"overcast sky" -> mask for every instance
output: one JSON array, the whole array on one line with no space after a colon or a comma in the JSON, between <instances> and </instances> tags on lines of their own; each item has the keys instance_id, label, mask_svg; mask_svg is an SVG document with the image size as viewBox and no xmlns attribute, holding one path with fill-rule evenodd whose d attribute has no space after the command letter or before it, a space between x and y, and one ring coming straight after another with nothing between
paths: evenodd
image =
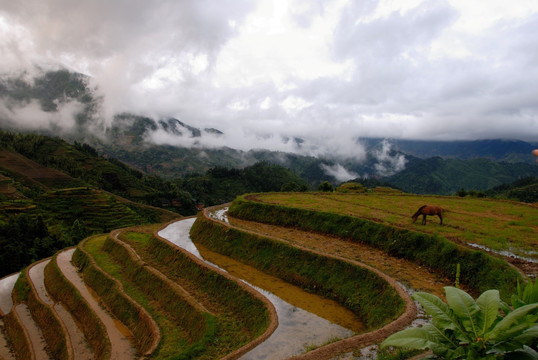
<instances>
[{"instance_id":1,"label":"overcast sky","mask_svg":"<svg viewBox=\"0 0 538 360\"><path fill-rule=\"evenodd\" d=\"M385 0L294 0L290 1L248 0L81 0L0 0L0 60L2 73L38 64L48 66L58 64L92 76L105 96L104 118L109 122L114 113L126 111L155 116L174 116L188 124L200 128L213 127L225 132L227 145L246 148L269 144L276 149L285 150L291 145L280 140L284 137L300 137L310 140L313 147L330 144L332 151L349 151L358 137L381 137L419 139L456 139L511 138L538 141L538 0L532 0ZM155 133L155 141L174 142Z\"/></svg>"}]
</instances>

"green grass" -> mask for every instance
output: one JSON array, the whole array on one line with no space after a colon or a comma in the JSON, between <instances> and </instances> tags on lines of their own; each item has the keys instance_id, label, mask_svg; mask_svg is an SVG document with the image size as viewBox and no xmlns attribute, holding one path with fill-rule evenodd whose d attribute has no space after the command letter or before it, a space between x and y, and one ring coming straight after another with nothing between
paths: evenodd
<instances>
[{"instance_id":1,"label":"green grass","mask_svg":"<svg viewBox=\"0 0 538 360\"><path fill-rule=\"evenodd\" d=\"M256 196L264 202L253 201L247 196L236 198L229 210L230 215L249 220L258 221L281 226L295 227L304 230L330 234L346 239L367 244L383 250L390 255L413 261L449 278L454 278L457 264L461 263L461 282L474 292L480 293L488 289L495 288L499 289L504 297L509 296L515 288L517 279L521 279L521 275L503 260L477 250L473 250L457 244L440 235L446 226L432 225L425 226L417 225L410 226L407 219L407 226L385 223L383 219L387 210L382 211L369 206L368 209L375 212L376 217L364 219L357 208L368 205L368 196L354 195L294 194L288 197L283 194L269 194ZM392 202L393 206L390 215L398 214L401 210L396 200L401 196L395 196ZM303 205L305 201L311 203L313 198L321 200L307 209ZM277 199L286 205L276 205ZM473 231L466 229L466 236ZM379 200L377 196L371 196L375 200ZM429 232L419 231L427 228ZM358 203L361 199L364 204Z\"/></svg>"},{"instance_id":2,"label":"green grass","mask_svg":"<svg viewBox=\"0 0 538 360\"><path fill-rule=\"evenodd\" d=\"M228 353L244 345L264 332L268 323L268 313L263 303L241 288L234 282L210 270L195 263L180 251L146 233L126 232L120 238L130 244L143 259L186 289L194 296L199 299L205 299L204 305L217 315L217 331L211 347L207 351L204 358L218 357Z\"/></svg>"},{"instance_id":3,"label":"green grass","mask_svg":"<svg viewBox=\"0 0 538 360\"><path fill-rule=\"evenodd\" d=\"M45 285L52 298L63 303L81 326L81 329L93 350L96 359L104 359L110 357L110 349L111 345L104 326L87 302L71 282L67 280L59 268L56 262L56 254L45 268Z\"/></svg>"},{"instance_id":4,"label":"green grass","mask_svg":"<svg viewBox=\"0 0 538 360\"><path fill-rule=\"evenodd\" d=\"M191 230L191 238L195 241L212 250L254 267L261 271L280 278L305 290L336 301L356 314L369 329L380 327L398 317L403 310L403 301L392 287L383 279L373 272L354 264L305 251L275 240L234 229L199 216Z\"/></svg>"},{"instance_id":5,"label":"green grass","mask_svg":"<svg viewBox=\"0 0 538 360\"><path fill-rule=\"evenodd\" d=\"M538 254L527 253L538 248L538 212L536 206L520 203L488 199L400 194L337 194L297 193L293 194L269 193L256 196L262 202L310 210L327 212L365 218L380 223L430 234L435 233L449 239L460 239L482 245L498 251L505 250L519 255L538 259ZM431 221L425 227L420 224L421 217L415 224L411 224L411 215L423 204L439 205L445 209L444 225L440 226L438 217L427 217Z\"/></svg>"},{"instance_id":6,"label":"green grass","mask_svg":"<svg viewBox=\"0 0 538 360\"><path fill-rule=\"evenodd\" d=\"M161 341L157 349L151 357L155 359L170 359L188 347L188 337L184 329L175 322L166 312L162 310L156 302L151 300L148 296L129 280L124 271L123 266L116 262L110 254L101 249L106 239L106 235L93 238L85 243L85 248L101 269L122 283L124 291L148 311L151 316L157 323L161 331Z\"/></svg>"}]
</instances>

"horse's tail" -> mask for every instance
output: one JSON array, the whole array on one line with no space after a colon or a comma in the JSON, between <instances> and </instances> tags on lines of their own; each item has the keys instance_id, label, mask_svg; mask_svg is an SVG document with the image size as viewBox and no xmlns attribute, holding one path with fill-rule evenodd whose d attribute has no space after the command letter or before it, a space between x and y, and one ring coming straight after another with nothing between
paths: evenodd
<instances>
[{"instance_id":1,"label":"horse's tail","mask_svg":"<svg viewBox=\"0 0 538 360\"><path fill-rule=\"evenodd\" d=\"M421 213L421 211L428 205L424 205L420 207L412 217L413 218L414 218L418 217Z\"/></svg>"}]
</instances>

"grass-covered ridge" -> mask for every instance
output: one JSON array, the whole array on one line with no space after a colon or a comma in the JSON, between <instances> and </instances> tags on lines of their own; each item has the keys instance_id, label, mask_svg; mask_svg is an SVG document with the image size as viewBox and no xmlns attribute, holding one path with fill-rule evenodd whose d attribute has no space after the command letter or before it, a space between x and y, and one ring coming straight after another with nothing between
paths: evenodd
<instances>
[{"instance_id":1,"label":"grass-covered ridge","mask_svg":"<svg viewBox=\"0 0 538 360\"><path fill-rule=\"evenodd\" d=\"M446 226L442 226L429 224L425 226L415 224L413 229L397 226L400 218L409 225L411 215L426 199L403 195L350 195L282 194L265 194L253 197L245 196L237 198L230 208L230 214L235 217L335 235L352 241L363 242L382 249L391 255L418 262L450 278L454 278L458 262L461 267L460 281L479 293L491 288L497 288L506 296L514 291L517 279L521 279L521 275L506 262L479 251L475 251L454 243L438 233L426 233L418 231L424 229L433 229L440 233ZM412 212L399 205L397 199L404 199L409 201L408 207ZM385 199L386 211L373 205L369 206L364 204L377 204ZM441 198L428 199L430 203ZM452 216L452 209L446 217Z\"/></svg>"},{"instance_id":2,"label":"grass-covered ridge","mask_svg":"<svg viewBox=\"0 0 538 360\"><path fill-rule=\"evenodd\" d=\"M538 247L538 209L537 205L480 198L416 195L400 193L375 193L358 194L318 193L291 194L277 193L258 195L253 198L261 202L316 211L323 211L357 217L388 225L431 234L435 234L451 239L483 245L495 250L507 250L523 256L538 258L536 251ZM439 219L429 217L432 223L422 227L419 222L411 224L411 215L421 206L426 204L440 206L445 209L443 226L439 226Z\"/></svg>"},{"instance_id":3,"label":"grass-covered ridge","mask_svg":"<svg viewBox=\"0 0 538 360\"><path fill-rule=\"evenodd\" d=\"M269 323L269 313L264 302L242 287L237 282L195 262L179 249L153 235L156 226L143 226L91 237L83 241L73 255L73 262L80 267L86 281L96 292L104 303L133 333L139 354L146 352L150 347L153 337L149 323L140 317L141 312L134 303L141 305L155 321L160 330L161 338L157 348L146 354L149 359L208 359L221 358L238 351L245 352L244 348L266 331Z\"/></svg>"},{"instance_id":4,"label":"grass-covered ridge","mask_svg":"<svg viewBox=\"0 0 538 360\"><path fill-rule=\"evenodd\" d=\"M309 291L336 301L357 314L369 329L377 328L397 318L402 312L404 308L404 302L390 285L378 275L369 270L345 261L327 257L297 248L279 241L241 231L210 220L200 215L191 230L191 238L195 241L212 250L240 261Z\"/></svg>"},{"instance_id":5,"label":"grass-covered ridge","mask_svg":"<svg viewBox=\"0 0 538 360\"><path fill-rule=\"evenodd\" d=\"M81 325L81 329L90 346L91 346L96 359L104 359L109 357L111 346L105 327L88 303L72 283L64 276L57 263L56 259L58 254L56 254L45 268L45 285L52 298L57 301L61 301L76 320Z\"/></svg>"},{"instance_id":6,"label":"grass-covered ridge","mask_svg":"<svg viewBox=\"0 0 538 360\"><path fill-rule=\"evenodd\" d=\"M205 351L208 358L221 356L238 349L257 338L265 332L270 322L269 313L264 302L247 291L236 282L194 261L182 251L169 243L150 234L137 231L128 231L121 234L119 238L129 244L143 259L165 275L171 280L179 284L187 290L207 308L217 316L216 338L212 345Z\"/></svg>"},{"instance_id":7,"label":"grass-covered ridge","mask_svg":"<svg viewBox=\"0 0 538 360\"><path fill-rule=\"evenodd\" d=\"M78 266L83 275L85 281L97 293L114 315L128 327L135 337L135 345L139 353L144 354L148 354L152 352L160 338L160 334L155 324L147 312L137 303L124 292L122 286L119 282L103 271L91 257L87 250L90 245L89 243L97 241L101 242L107 237L105 235L88 238L81 243L73 255L73 263Z\"/></svg>"}]
</instances>

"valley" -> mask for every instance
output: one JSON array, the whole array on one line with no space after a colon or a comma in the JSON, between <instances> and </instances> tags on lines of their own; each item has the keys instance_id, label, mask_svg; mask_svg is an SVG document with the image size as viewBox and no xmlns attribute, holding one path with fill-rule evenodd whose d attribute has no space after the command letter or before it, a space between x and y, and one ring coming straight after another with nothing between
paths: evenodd
<instances>
[{"instance_id":1,"label":"valley","mask_svg":"<svg viewBox=\"0 0 538 360\"><path fill-rule=\"evenodd\" d=\"M382 279L379 287L385 280L398 295L392 299L388 288L381 293L389 301L404 301L408 305L392 307L398 311L383 320L383 313L372 309L370 315L359 312L350 304L341 303L358 317L359 322L346 326L355 330L328 341L315 337L295 345L278 345L284 351L274 358L328 359L343 353L359 358L361 348L377 344L388 335L411 323L416 317L416 310L408 295L415 291L424 291L443 297L442 288L455 282L453 273L449 276L442 270L375 245L344 238L327 230L300 229L300 227L246 219L245 202L239 197L229 209L204 211L197 217L164 224L133 227L87 238L75 249L63 250L50 259L34 264L13 284L13 276L0 281L3 326L2 335L16 353L45 353L56 358L118 358L135 358L135 353L158 359L190 351L197 358L255 358L248 355L253 349L274 348L272 335L284 331L279 324L297 325L307 320L288 322L286 312L274 311L282 305L266 299L283 295L299 315L304 310L338 322L324 305L319 313L314 303L320 302L296 291L286 296L288 283L340 302L337 287L328 293L316 277L321 276L331 283L333 275L346 273L341 270L329 275L341 266L357 266ZM258 204L279 204L282 214L286 213L281 204L301 211L305 207L323 216L322 209L359 218L366 207L372 212L382 208L388 194L347 195L299 194L257 194L246 202L262 213ZM413 227L426 235L433 228L442 237L434 220L425 226L398 224L397 211L391 211L368 216L367 223L380 222L391 223L394 228ZM461 286L472 294L486 279L470 280L462 263ZM238 270L245 264L284 280L284 284L263 289L275 281L249 270ZM519 204L492 202L498 209L496 214L520 213ZM458 213L465 208L480 209L473 201L459 199L459 209L452 203L452 212ZM391 194L400 197L410 206L422 202L423 198ZM515 278L498 278L500 288L511 289ZM33 324L43 335L26 336L25 324ZM299 263L307 262L295 269L284 265L288 260L285 253ZM229 270L229 274L204 263L200 257ZM236 279L244 273L258 290ZM185 242L193 222L195 227L190 232L193 243ZM451 198L435 197L436 201L449 203ZM259 313L257 322L248 324L254 313ZM317 264L317 270L308 270L311 261ZM191 309L187 317L179 315L187 308ZM453 224L458 218L453 216L447 224ZM104 314L97 302L106 305ZM464 223L459 228L478 226ZM195 332L191 325L203 326ZM83 343L84 351L74 350ZM306 325L306 329L325 327ZM365 302L368 294L359 295ZM59 330L49 331L53 324ZM298 335L302 330L289 330ZM345 228L343 220L335 220ZM334 337L335 331L325 330ZM222 238L223 244L213 243ZM273 216L264 219L279 220Z\"/></svg>"}]
</instances>

